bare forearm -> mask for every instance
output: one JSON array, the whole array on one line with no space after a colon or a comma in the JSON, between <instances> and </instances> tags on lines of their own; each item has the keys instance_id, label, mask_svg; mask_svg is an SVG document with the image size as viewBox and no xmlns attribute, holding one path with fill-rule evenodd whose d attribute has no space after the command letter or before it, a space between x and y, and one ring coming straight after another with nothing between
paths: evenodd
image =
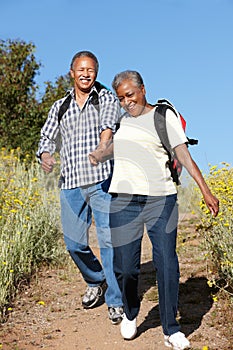
<instances>
[{"instance_id":1,"label":"bare forearm","mask_svg":"<svg viewBox=\"0 0 233 350\"><path fill-rule=\"evenodd\" d=\"M192 158L190 154L187 149L186 145L183 146L186 148L181 148L179 145L176 149L176 155L181 164L184 166L190 175L195 181L199 187L201 191L202 192L209 191L209 189L198 166Z\"/></svg>"},{"instance_id":2,"label":"bare forearm","mask_svg":"<svg viewBox=\"0 0 233 350\"><path fill-rule=\"evenodd\" d=\"M212 194L200 170L197 165L192 158L185 144L181 145L180 145L175 148L176 155L181 164L185 167L188 172L195 181L199 187L203 195L205 201L210 210L215 217L218 213L219 209L219 202L217 198Z\"/></svg>"},{"instance_id":3,"label":"bare forearm","mask_svg":"<svg viewBox=\"0 0 233 350\"><path fill-rule=\"evenodd\" d=\"M103 130L100 136L100 144L108 141L112 140L112 138L113 134L111 129L106 129L104 130Z\"/></svg>"},{"instance_id":4,"label":"bare forearm","mask_svg":"<svg viewBox=\"0 0 233 350\"><path fill-rule=\"evenodd\" d=\"M96 149L97 150L95 150L89 154L89 158L92 165L96 166L100 162L102 163L109 159L111 159L113 156L113 148L112 135L112 131L111 129L107 129L103 131L100 136L100 142Z\"/></svg>"}]
</instances>

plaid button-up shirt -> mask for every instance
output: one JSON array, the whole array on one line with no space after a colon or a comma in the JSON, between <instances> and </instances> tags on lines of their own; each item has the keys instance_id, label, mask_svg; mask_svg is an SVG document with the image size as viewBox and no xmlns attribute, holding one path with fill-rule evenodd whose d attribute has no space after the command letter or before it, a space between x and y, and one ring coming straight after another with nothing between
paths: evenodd
<instances>
[{"instance_id":1,"label":"plaid button-up shirt","mask_svg":"<svg viewBox=\"0 0 233 350\"><path fill-rule=\"evenodd\" d=\"M91 166L88 155L98 146L100 139L100 135L102 131L108 128L115 132L115 127L120 115L120 108L119 101L112 92L106 89L102 89L98 94L99 106L98 110L93 103L93 91L98 92L94 86L84 106L80 109L75 100L74 90L70 91L72 98L69 107L58 125L58 111L65 98L56 101L51 108L46 121L41 131L41 136L37 153L38 158L44 152L48 152L52 155L56 151L57 145L57 140L61 137L61 147L60 151L61 167L62 189L69 189L93 184L108 178L112 171L112 165L110 160L103 163L99 163L98 166Z\"/></svg>"}]
</instances>

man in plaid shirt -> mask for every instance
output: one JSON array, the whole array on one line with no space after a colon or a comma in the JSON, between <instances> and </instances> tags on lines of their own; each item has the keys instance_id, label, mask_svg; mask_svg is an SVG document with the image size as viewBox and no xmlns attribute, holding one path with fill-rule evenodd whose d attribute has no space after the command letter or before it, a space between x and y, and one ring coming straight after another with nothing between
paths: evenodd
<instances>
[{"instance_id":1,"label":"man in plaid shirt","mask_svg":"<svg viewBox=\"0 0 233 350\"><path fill-rule=\"evenodd\" d=\"M120 115L119 103L113 93L96 82L99 65L97 59L94 54L88 51L80 51L73 57L70 68L70 74L74 81L74 87L69 93L70 102L60 121L58 119L59 109L67 97L60 99L53 104L41 132L41 136L37 156L41 160L42 169L47 173L51 172L55 163L54 153L56 149L56 140L59 133L61 140L60 158L61 162L60 192L61 210L61 219L66 247L87 284L87 289L83 297L82 302L84 308L91 308L99 303L103 294L103 287L106 283L105 301L108 306L108 314L113 325L121 322L123 314L121 293L113 271L113 253L109 223L110 194L108 194L112 170L112 164L110 160L100 163L95 163L92 153L97 147L100 151L112 140L112 136L115 131L115 127ZM102 265L94 254L89 245L88 238L88 231L92 222L92 213L94 217L100 250Z\"/></svg>"}]
</instances>

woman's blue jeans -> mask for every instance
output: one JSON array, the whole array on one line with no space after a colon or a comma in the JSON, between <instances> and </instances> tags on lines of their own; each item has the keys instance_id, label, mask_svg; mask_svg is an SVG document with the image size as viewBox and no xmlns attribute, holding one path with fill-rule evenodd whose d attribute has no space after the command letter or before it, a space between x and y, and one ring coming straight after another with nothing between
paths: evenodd
<instances>
[{"instance_id":1,"label":"woman's blue jeans","mask_svg":"<svg viewBox=\"0 0 233 350\"><path fill-rule=\"evenodd\" d=\"M112 237L112 241L114 248L114 268L120 289L121 289L124 308L127 318L132 321L138 314L140 307L140 300L138 296L138 280L140 269L141 245L145 224L152 246L153 260L156 271L158 287L160 316L164 334L170 335L180 330L180 327L176 319L178 300L179 276L179 266L176 251L176 244L178 215L177 194L162 197L158 197L139 195L129 195L119 194L112 197L110 213L110 224Z\"/></svg>"},{"instance_id":2,"label":"woman's blue jeans","mask_svg":"<svg viewBox=\"0 0 233 350\"><path fill-rule=\"evenodd\" d=\"M108 306L122 306L122 301L121 294L113 269L113 250L111 240L111 236L109 224L109 213L111 197L107 192L110 180L106 180L97 184L80 188L68 189L61 190L60 196L61 208L61 218L64 236L64 240L68 251L74 262L79 269L86 283L91 287L100 285L105 279L108 285L105 295L105 301ZM89 238L88 234L92 221L92 213L95 221L97 235L100 251L102 265L94 254L89 245Z\"/></svg>"}]
</instances>

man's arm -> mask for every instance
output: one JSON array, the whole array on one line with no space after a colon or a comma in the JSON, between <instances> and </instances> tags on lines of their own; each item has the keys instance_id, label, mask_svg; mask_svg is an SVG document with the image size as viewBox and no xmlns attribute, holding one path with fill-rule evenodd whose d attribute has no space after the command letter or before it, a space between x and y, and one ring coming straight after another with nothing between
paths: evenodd
<instances>
[{"instance_id":1,"label":"man's arm","mask_svg":"<svg viewBox=\"0 0 233 350\"><path fill-rule=\"evenodd\" d=\"M202 175L200 170L197 165L192 158L190 154L186 145L187 144L182 144L175 147L175 151L177 158L180 162L186 169L195 181L199 187L203 195L206 204L211 212L214 216L217 216L219 209L219 201L211 192Z\"/></svg>"},{"instance_id":2,"label":"man's arm","mask_svg":"<svg viewBox=\"0 0 233 350\"><path fill-rule=\"evenodd\" d=\"M92 165L96 166L99 162L103 163L105 161L113 158L113 135L116 130L116 126L119 121L121 114L119 101L115 95L109 90L103 89L101 94L99 96L100 106L101 104L100 112L101 116L100 131L100 143L94 151L89 154L89 159Z\"/></svg>"},{"instance_id":3,"label":"man's arm","mask_svg":"<svg viewBox=\"0 0 233 350\"><path fill-rule=\"evenodd\" d=\"M59 128L57 118L58 111L60 106L57 100L52 106L50 110L47 118L41 130L41 136L39 142L39 146L37 151L36 156L41 164L42 168L46 173L50 173L53 169L54 164L56 163L55 159L52 155L55 153L56 147L57 138L59 133Z\"/></svg>"}]
</instances>

